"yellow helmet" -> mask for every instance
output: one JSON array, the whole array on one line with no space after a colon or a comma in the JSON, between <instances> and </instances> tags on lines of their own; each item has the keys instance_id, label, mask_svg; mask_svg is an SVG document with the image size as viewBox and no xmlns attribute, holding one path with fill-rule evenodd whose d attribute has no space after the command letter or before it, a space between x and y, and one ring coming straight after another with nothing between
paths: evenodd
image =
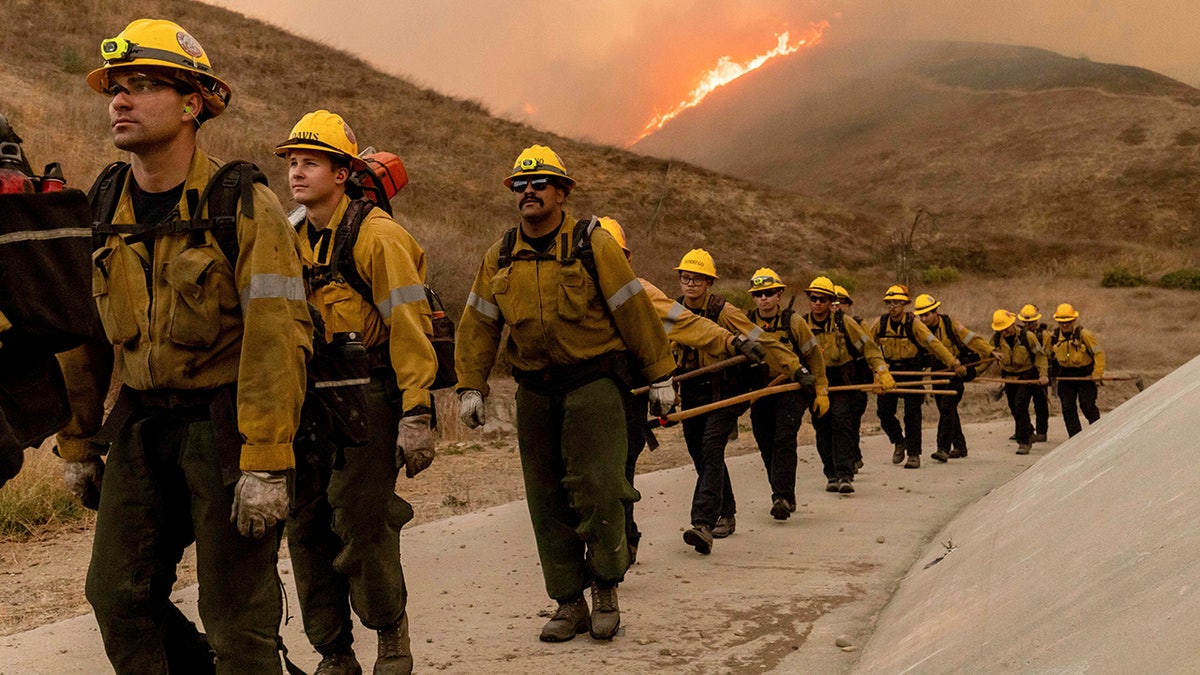
<instances>
[{"instance_id":1,"label":"yellow helmet","mask_svg":"<svg viewBox=\"0 0 1200 675\"><path fill-rule=\"evenodd\" d=\"M835 298L838 298L838 287L833 284L832 280L825 276L818 276L812 280L806 290L807 293L814 293L828 295Z\"/></svg>"},{"instance_id":2,"label":"yellow helmet","mask_svg":"<svg viewBox=\"0 0 1200 675\"><path fill-rule=\"evenodd\" d=\"M1055 321L1064 323L1076 320L1079 315L1079 311L1075 310L1071 304L1063 303L1056 308L1054 315Z\"/></svg>"},{"instance_id":3,"label":"yellow helmet","mask_svg":"<svg viewBox=\"0 0 1200 675\"><path fill-rule=\"evenodd\" d=\"M992 324L992 329L996 331L1002 331L1013 325L1016 320L1016 315L1007 310L1002 309L998 309L993 313Z\"/></svg>"},{"instance_id":4,"label":"yellow helmet","mask_svg":"<svg viewBox=\"0 0 1200 675\"><path fill-rule=\"evenodd\" d=\"M914 304L914 314L919 316L935 310L940 306L940 301L938 301L928 294L921 294L916 297Z\"/></svg>"},{"instance_id":5,"label":"yellow helmet","mask_svg":"<svg viewBox=\"0 0 1200 675\"><path fill-rule=\"evenodd\" d=\"M838 303L852 306L854 302L847 289L843 286L839 285L834 285L835 292L835 296L837 299Z\"/></svg>"},{"instance_id":6,"label":"yellow helmet","mask_svg":"<svg viewBox=\"0 0 1200 675\"><path fill-rule=\"evenodd\" d=\"M1036 305L1031 304L1027 304L1023 306L1018 315L1018 320L1025 322L1033 322L1038 320L1042 317Z\"/></svg>"},{"instance_id":7,"label":"yellow helmet","mask_svg":"<svg viewBox=\"0 0 1200 675\"><path fill-rule=\"evenodd\" d=\"M341 156L349 160L356 169L368 167L358 156L359 147L354 132L340 115L323 109L306 114L294 125L287 140L277 145L274 150L275 154L282 157L291 149L303 149L319 151Z\"/></svg>"},{"instance_id":8,"label":"yellow helmet","mask_svg":"<svg viewBox=\"0 0 1200 675\"><path fill-rule=\"evenodd\" d=\"M224 111L232 95L230 87L214 74L211 62L200 43L175 22L157 19L139 19L132 22L116 37L102 40L100 49L104 65L88 74L87 82L96 92L107 93L109 74L115 70L153 67L173 69L180 78L192 85L204 100L204 111L198 120L215 117Z\"/></svg>"},{"instance_id":9,"label":"yellow helmet","mask_svg":"<svg viewBox=\"0 0 1200 675\"><path fill-rule=\"evenodd\" d=\"M608 217L599 217L599 227L610 234L618 243L627 256L631 256L631 252L627 245L626 237L623 228L615 219Z\"/></svg>"},{"instance_id":10,"label":"yellow helmet","mask_svg":"<svg viewBox=\"0 0 1200 675\"><path fill-rule=\"evenodd\" d=\"M897 284L889 287L885 293L884 300L885 302L898 300L907 303L911 300L908 295L908 290L907 286Z\"/></svg>"},{"instance_id":11,"label":"yellow helmet","mask_svg":"<svg viewBox=\"0 0 1200 675\"><path fill-rule=\"evenodd\" d=\"M503 180L505 187L511 188L512 182L517 177L547 176L559 179L564 185L564 189L568 192L574 187L575 183L574 179L570 177L559 155L547 146L534 145L523 150L514 163L511 174Z\"/></svg>"},{"instance_id":12,"label":"yellow helmet","mask_svg":"<svg viewBox=\"0 0 1200 675\"><path fill-rule=\"evenodd\" d=\"M779 276L775 271L770 268L762 267L755 271L751 279L749 292L786 288Z\"/></svg>"},{"instance_id":13,"label":"yellow helmet","mask_svg":"<svg viewBox=\"0 0 1200 675\"><path fill-rule=\"evenodd\" d=\"M678 271L688 271L708 276L714 279L719 278L717 274L714 261L711 255L704 249L698 248L691 250L684 255L679 264L675 269Z\"/></svg>"}]
</instances>

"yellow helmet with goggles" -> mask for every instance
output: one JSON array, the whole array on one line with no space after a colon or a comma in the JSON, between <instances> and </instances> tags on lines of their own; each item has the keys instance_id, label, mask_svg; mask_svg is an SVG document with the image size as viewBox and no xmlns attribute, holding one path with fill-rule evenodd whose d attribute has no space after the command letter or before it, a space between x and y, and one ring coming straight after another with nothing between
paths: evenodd
<instances>
[{"instance_id":1,"label":"yellow helmet with goggles","mask_svg":"<svg viewBox=\"0 0 1200 675\"><path fill-rule=\"evenodd\" d=\"M751 278L750 287L747 292L751 293L774 289L783 289L787 287L781 280L779 276L773 269L764 267L755 271Z\"/></svg>"},{"instance_id":2,"label":"yellow helmet with goggles","mask_svg":"<svg viewBox=\"0 0 1200 675\"><path fill-rule=\"evenodd\" d=\"M559 155L547 146L534 145L523 150L514 163L511 174L504 179L504 186L511 189L513 181L518 178L542 176L556 178L564 190L569 193L575 184L574 179L570 177Z\"/></svg>"},{"instance_id":3,"label":"yellow helmet with goggles","mask_svg":"<svg viewBox=\"0 0 1200 675\"><path fill-rule=\"evenodd\" d=\"M116 37L106 39L101 42L101 54L105 64L87 75L88 85L99 93L110 93L109 75L115 71L154 68L173 70L172 74L200 94L204 103L204 109L197 117L198 122L219 115L225 110L232 95L230 87L214 74L211 62L200 43L175 22L157 19L139 19L132 22Z\"/></svg>"}]
</instances>

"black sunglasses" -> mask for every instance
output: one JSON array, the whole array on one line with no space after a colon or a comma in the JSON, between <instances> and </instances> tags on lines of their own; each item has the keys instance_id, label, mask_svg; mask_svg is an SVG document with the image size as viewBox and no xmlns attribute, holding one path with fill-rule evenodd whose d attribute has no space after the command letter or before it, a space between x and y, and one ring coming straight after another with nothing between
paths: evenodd
<instances>
[{"instance_id":1,"label":"black sunglasses","mask_svg":"<svg viewBox=\"0 0 1200 675\"><path fill-rule=\"evenodd\" d=\"M546 189L551 183L549 178L537 178L535 179L514 179L511 183L511 190L515 193L524 193L527 187L531 187L535 191L541 191Z\"/></svg>"},{"instance_id":2,"label":"black sunglasses","mask_svg":"<svg viewBox=\"0 0 1200 675\"><path fill-rule=\"evenodd\" d=\"M815 303L825 303L832 302L833 298L828 296L818 295L810 295L809 298L810 302Z\"/></svg>"},{"instance_id":3,"label":"black sunglasses","mask_svg":"<svg viewBox=\"0 0 1200 675\"><path fill-rule=\"evenodd\" d=\"M756 291L751 291L751 295L756 298L769 297L782 293L782 289L770 289L766 290Z\"/></svg>"}]
</instances>

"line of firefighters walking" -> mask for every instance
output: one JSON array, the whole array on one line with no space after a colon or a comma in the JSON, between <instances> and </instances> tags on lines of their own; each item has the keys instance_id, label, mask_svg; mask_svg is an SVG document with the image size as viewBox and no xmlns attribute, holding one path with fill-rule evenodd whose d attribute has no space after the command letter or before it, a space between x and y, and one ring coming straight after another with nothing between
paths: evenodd
<instances>
[{"instance_id":1,"label":"line of firefighters walking","mask_svg":"<svg viewBox=\"0 0 1200 675\"><path fill-rule=\"evenodd\" d=\"M200 125L225 111L232 94L194 38L172 21L140 19L102 44L103 65L88 75L88 85L107 97L113 141L132 161L108 168L92 189L93 291L102 327L88 343L61 356L73 417L57 437L69 487L99 513L86 586L110 660L117 672L280 672L278 546L287 529L306 635L322 658L317 673L362 673L352 646L352 612L379 637L375 674L411 672L413 664L399 536L413 509L394 492L401 467L410 479L434 460L434 390L438 375L423 249L382 203L370 200L351 178L364 168L353 131L341 116L322 109L305 115L274 151L288 162L289 190L301 209L291 223L260 175L211 159L195 144ZM697 475L684 542L704 555L736 529L736 502L725 461L726 445L747 408L771 488L771 518L784 522L796 510L797 432L809 411L829 493L850 494L863 460L859 433L870 393L877 394L878 418L894 447L893 463L920 468L923 387L940 384L936 461L968 456L957 408L967 382L989 361L999 362L1022 454L1044 434L1049 367L1055 363L1068 432L1079 432L1076 401L1091 423L1105 356L1070 304L1057 307L1055 331L1046 330L1035 307L994 313L990 342L941 312L933 296L917 295L912 313L907 287L892 285L883 297L888 312L869 322L853 316L850 292L822 275L805 286L806 314L782 303L786 284L772 268L761 267L749 279L754 308L745 313L712 289L719 277L713 255L697 247L678 263L679 296L672 298L633 271L625 230L612 218L573 218L564 205L576 182L553 149L536 144L521 152L504 180L520 219L483 254L459 324L455 367L461 420L472 428L485 423L489 379L502 347L516 382L517 433L527 500L547 592L559 604L539 638L562 642L584 632L609 641L621 627L617 588L636 556L641 535L633 517L635 464L654 427L680 423ZM182 551L195 542L204 636L168 598ZM104 396L114 375L123 386L106 418Z\"/></svg>"}]
</instances>

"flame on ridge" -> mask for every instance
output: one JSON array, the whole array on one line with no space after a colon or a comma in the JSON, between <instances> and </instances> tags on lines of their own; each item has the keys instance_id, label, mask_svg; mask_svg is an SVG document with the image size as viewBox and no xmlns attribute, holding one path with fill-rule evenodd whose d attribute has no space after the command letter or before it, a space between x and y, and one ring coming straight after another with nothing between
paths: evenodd
<instances>
[{"instance_id":1,"label":"flame on ridge","mask_svg":"<svg viewBox=\"0 0 1200 675\"><path fill-rule=\"evenodd\" d=\"M815 46L820 43L824 32L829 25L828 20L812 24L809 29L793 43L790 39L790 33L786 31L777 35L777 44L772 50L741 63L736 63L728 56L722 56L714 67L702 75L699 82L686 98L666 113L658 113L628 145L632 145L660 129L667 123L685 110L696 106L715 90L760 67L774 58L794 53L802 48Z\"/></svg>"}]
</instances>

